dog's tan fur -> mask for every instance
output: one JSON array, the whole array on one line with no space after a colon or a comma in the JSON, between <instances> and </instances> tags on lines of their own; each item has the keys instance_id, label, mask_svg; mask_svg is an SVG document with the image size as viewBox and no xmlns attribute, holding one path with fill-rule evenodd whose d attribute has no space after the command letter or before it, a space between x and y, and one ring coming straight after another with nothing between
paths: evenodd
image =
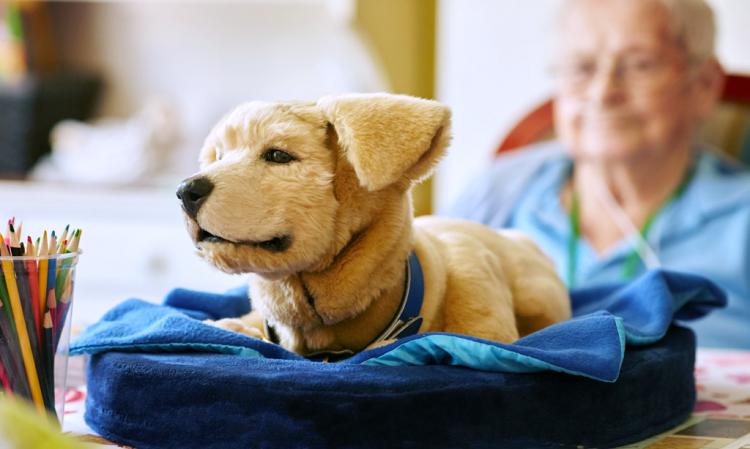
<instances>
[{"instance_id":1,"label":"dog's tan fur","mask_svg":"<svg viewBox=\"0 0 750 449\"><path fill-rule=\"evenodd\" d=\"M201 152L200 175L213 181L214 189L188 227L203 258L229 273L251 273L252 313L244 318L218 321L217 325L264 338L264 319L276 330L282 346L302 354L323 350L363 349L383 331L398 310L404 288L406 258L415 249L424 270L425 288L421 332L440 331L462 333L506 343L571 315L567 293L548 259L528 239L509 231L496 231L474 223L428 217L413 220L409 187L430 174L449 142L450 110L437 102L396 95L372 94L325 98L316 103L249 103L236 108L211 131ZM273 252L250 243L197 242L200 228L232 242L260 242L285 234L293 239L289 249ZM283 149L298 159L288 164L269 163L261 155L270 148Z\"/></svg>"}]
</instances>

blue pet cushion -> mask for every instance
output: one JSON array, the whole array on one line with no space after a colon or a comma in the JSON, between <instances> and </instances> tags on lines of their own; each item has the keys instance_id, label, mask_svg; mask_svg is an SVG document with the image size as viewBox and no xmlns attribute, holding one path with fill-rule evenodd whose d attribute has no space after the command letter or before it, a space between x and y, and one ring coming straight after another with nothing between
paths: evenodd
<instances>
[{"instance_id":1,"label":"blue pet cushion","mask_svg":"<svg viewBox=\"0 0 750 449\"><path fill-rule=\"evenodd\" d=\"M89 368L86 420L94 430L111 440L141 448L236 447L539 447L611 446L640 440L676 425L689 415L695 398L693 372L695 341L690 330L670 325L674 319L694 319L725 303L725 296L705 278L656 270L625 286L611 286L572 292L575 319L550 327L508 345L452 334L421 334L331 365L308 361L277 346L202 324L199 319L233 316L247 311L247 299L241 291L219 296L177 289L170 294L164 307L130 299L111 311L74 343L73 352L93 354Z\"/></svg>"}]
</instances>

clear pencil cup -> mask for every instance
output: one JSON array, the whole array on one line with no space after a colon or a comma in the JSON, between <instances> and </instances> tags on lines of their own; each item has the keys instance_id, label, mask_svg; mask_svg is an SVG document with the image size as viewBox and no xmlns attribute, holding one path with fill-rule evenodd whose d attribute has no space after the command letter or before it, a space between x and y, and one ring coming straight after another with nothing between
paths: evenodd
<instances>
[{"instance_id":1,"label":"clear pencil cup","mask_svg":"<svg viewBox=\"0 0 750 449\"><path fill-rule=\"evenodd\" d=\"M28 256L0 257L0 356L0 380L4 394L29 400L39 412L55 414L61 426L64 415L65 396L67 385L68 357L76 265L80 252L36 257Z\"/></svg>"}]
</instances>

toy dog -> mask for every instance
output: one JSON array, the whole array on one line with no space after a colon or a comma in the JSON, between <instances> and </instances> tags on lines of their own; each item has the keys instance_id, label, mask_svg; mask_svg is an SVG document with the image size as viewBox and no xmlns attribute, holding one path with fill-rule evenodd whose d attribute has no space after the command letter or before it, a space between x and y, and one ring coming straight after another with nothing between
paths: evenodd
<instances>
[{"instance_id":1,"label":"toy dog","mask_svg":"<svg viewBox=\"0 0 750 449\"><path fill-rule=\"evenodd\" d=\"M214 325L279 343L288 349L304 355L326 352L356 352L417 331L459 333L507 343L570 316L569 298L549 259L529 240L516 232L496 230L471 222L433 217L413 219L410 187L429 175L449 143L450 110L438 102L398 95L364 94L324 98L314 103L246 103L233 110L214 127L201 150L199 173L184 181L178 189L189 233L203 258L227 273L250 273L252 312L243 318L218 320Z\"/></svg>"}]
</instances>

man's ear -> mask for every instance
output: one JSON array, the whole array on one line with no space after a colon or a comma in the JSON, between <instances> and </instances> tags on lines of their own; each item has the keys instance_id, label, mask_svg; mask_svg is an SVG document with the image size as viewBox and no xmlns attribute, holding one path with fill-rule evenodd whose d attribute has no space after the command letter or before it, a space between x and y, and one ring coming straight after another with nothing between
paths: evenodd
<instances>
[{"instance_id":1,"label":"man's ear","mask_svg":"<svg viewBox=\"0 0 750 449\"><path fill-rule=\"evenodd\" d=\"M712 58L702 63L696 70L695 79L695 88L699 90L695 96L697 103L693 106L699 122L707 120L714 112L720 100L725 82L725 73L722 67L716 58Z\"/></svg>"},{"instance_id":2,"label":"man's ear","mask_svg":"<svg viewBox=\"0 0 750 449\"><path fill-rule=\"evenodd\" d=\"M450 139L450 109L438 102L403 95L381 94L353 94L342 96L323 98L317 102L327 120L332 124L338 136L339 145L345 153L345 157L353 167L361 185L371 191L379 190L402 179L416 182L428 176L444 152Z\"/></svg>"}]
</instances>

